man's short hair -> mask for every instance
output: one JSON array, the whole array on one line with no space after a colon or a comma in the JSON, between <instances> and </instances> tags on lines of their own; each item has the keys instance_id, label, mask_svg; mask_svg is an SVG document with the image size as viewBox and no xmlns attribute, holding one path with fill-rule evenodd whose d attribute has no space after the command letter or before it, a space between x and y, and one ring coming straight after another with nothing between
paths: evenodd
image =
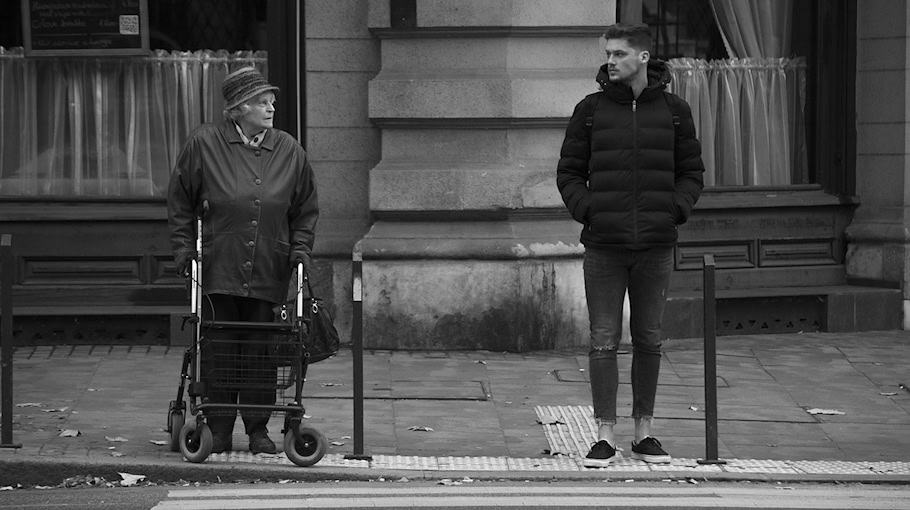
<instances>
[{"instance_id":1,"label":"man's short hair","mask_svg":"<svg viewBox=\"0 0 910 510\"><path fill-rule=\"evenodd\" d=\"M650 29L648 25L643 23L631 24L618 23L607 27L602 37L606 40L615 39L623 39L632 47L642 51L651 51L652 43L652 38Z\"/></svg>"}]
</instances>

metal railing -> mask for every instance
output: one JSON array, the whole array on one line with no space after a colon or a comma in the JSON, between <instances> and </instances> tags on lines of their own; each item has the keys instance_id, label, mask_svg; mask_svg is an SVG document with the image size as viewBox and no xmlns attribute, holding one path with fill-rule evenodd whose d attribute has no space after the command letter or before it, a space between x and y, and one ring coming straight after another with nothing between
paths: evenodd
<instances>
[{"instance_id":1,"label":"metal railing","mask_svg":"<svg viewBox=\"0 0 910 510\"><path fill-rule=\"evenodd\" d=\"M0 373L0 388L0 411L2 415L0 422L0 447L7 448L20 448L21 444L13 443L12 426L13 374L12 354L13 348L13 330L12 281L14 277L14 260L12 250L12 238L10 234L3 234L0 238Z\"/></svg>"},{"instance_id":2,"label":"metal railing","mask_svg":"<svg viewBox=\"0 0 910 510\"><path fill-rule=\"evenodd\" d=\"M715 260L713 254L705 254L703 260L703 272L704 370L705 412L705 435L706 451L705 458L697 460L699 464L723 464L727 462L718 459L718 429L717 388L716 379L717 375L716 358L716 331Z\"/></svg>"}]
</instances>

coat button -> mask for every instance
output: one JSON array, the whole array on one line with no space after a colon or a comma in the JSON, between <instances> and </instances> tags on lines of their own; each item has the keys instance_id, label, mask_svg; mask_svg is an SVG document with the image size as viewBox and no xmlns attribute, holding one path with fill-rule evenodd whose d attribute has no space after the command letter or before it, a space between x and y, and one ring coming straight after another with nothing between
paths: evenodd
<instances>
[{"instance_id":1,"label":"coat button","mask_svg":"<svg viewBox=\"0 0 910 510\"><path fill-rule=\"evenodd\" d=\"M254 179L256 180L254 181L256 185L260 185L262 181L260 180L262 179L256 178L258 179Z\"/></svg>"}]
</instances>

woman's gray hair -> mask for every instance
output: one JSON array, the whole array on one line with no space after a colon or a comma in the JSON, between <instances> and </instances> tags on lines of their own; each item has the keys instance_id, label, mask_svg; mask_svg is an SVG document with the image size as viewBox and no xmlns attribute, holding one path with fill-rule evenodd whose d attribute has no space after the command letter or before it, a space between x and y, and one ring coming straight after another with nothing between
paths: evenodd
<instances>
[{"instance_id":1,"label":"woman's gray hair","mask_svg":"<svg viewBox=\"0 0 910 510\"><path fill-rule=\"evenodd\" d=\"M244 103L231 108L223 110L223 115L226 120L236 121L246 113L243 107L248 105Z\"/></svg>"}]
</instances>

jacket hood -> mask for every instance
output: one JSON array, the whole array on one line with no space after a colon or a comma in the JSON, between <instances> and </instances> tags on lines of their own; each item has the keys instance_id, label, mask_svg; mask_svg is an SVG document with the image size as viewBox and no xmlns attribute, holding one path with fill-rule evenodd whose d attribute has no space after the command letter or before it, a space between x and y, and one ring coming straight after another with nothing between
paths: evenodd
<instances>
[{"instance_id":1,"label":"jacket hood","mask_svg":"<svg viewBox=\"0 0 910 510\"><path fill-rule=\"evenodd\" d=\"M648 84L645 90L661 91L666 88L672 79L666 62L660 59L652 58L648 63L647 72ZM607 65L603 64L599 69L596 78L597 82L604 91L630 95L631 88L624 84L615 83L610 81L607 69Z\"/></svg>"}]
</instances>

